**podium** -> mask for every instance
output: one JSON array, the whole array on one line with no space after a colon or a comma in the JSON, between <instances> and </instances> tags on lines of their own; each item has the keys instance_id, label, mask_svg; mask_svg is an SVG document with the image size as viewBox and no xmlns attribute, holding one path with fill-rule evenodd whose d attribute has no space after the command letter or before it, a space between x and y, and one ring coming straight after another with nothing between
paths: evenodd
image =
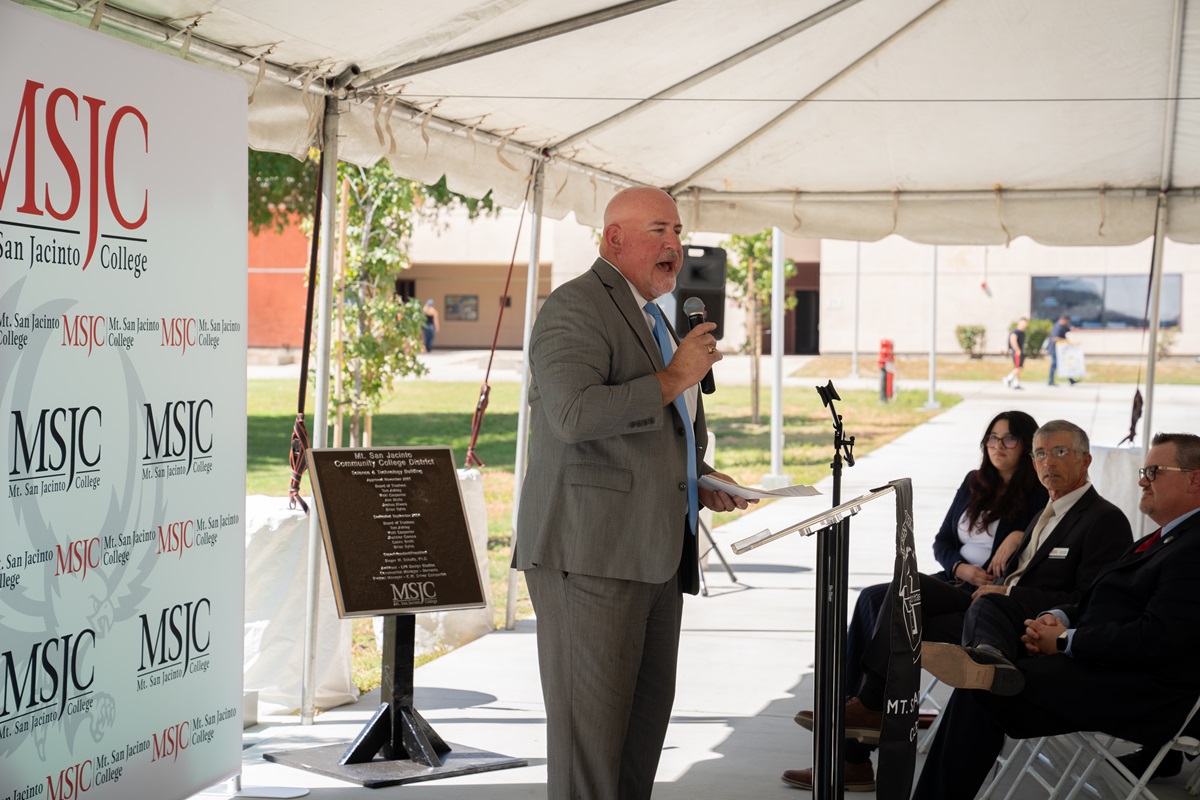
<instances>
[{"instance_id":1,"label":"podium","mask_svg":"<svg viewBox=\"0 0 1200 800\"><path fill-rule=\"evenodd\" d=\"M845 503L841 502L841 475L843 465L854 466L854 436L847 436L833 402L840 399L830 380L825 387L816 387L833 420L834 441L832 509L777 532L766 530L732 544L733 553L740 554L790 534L817 535L816 600L815 640L816 645L813 744L813 791L815 800L833 800L844 795L845 681L845 658L847 619L849 519L869 502L899 490L897 510L897 557L894 570L896 578L911 580L916 574L916 560L912 552L911 487L907 478L877 489ZM919 592L905 600L915 624L906 633L903 649L898 649L894 627L889 630L891 653L919 651ZM880 750L881 778L886 755L888 769L899 773L906 757L910 784L916 745L909 757L895 751L890 738L887 751ZM915 731L915 707L909 714L885 715L883 731L894 738L897 723L906 723L911 715ZM881 786L879 797L908 798L908 791L896 780L892 786ZM908 682L912 676L898 670L898 687Z\"/></svg>"},{"instance_id":2,"label":"podium","mask_svg":"<svg viewBox=\"0 0 1200 800\"><path fill-rule=\"evenodd\" d=\"M843 797L845 718L844 714L848 576L847 550L850 518L868 503L895 491L889 484L780 531L767 530L733 543L731 548L737 556L788 535L818 536L816 579L817 594L815 634L816 646L814 709L813 790L815 800L830 800Z\"/></svg>"}]
</instances>

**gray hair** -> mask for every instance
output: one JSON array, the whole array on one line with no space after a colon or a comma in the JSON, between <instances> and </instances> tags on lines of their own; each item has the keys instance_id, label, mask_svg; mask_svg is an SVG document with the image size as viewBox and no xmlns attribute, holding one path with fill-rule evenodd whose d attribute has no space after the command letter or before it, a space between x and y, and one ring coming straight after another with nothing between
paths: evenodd
<instances>
[{"instance_id":1,"label":"gray hair","mask_svg":"<svg viewBox=\"0 0 1200 800\"><path fill-rule=\"evenodd\" d=\"M1069 433L1072 437L1072 448L1081 454L1088 454L1090 450L1090 442L1087 434L1083 429L1071 422L1059 419L1049 421L1038 428L1034 435L1035 440L1059 433Z\"/></svg>"},{"instance_id":2,"label":"gray hair","mask_svg":"<svg viewBox=\"0 0 1200 800\"><path fill-rule=\"evenodd\" d=\"M1156 446L1164 444L1174 444L1176 448L1176 460L1179 467L1186 469L1200 469L1200 436L1187 433L1158 433L1152 438L1151 445Z\"/></svg>"}]
</instances>

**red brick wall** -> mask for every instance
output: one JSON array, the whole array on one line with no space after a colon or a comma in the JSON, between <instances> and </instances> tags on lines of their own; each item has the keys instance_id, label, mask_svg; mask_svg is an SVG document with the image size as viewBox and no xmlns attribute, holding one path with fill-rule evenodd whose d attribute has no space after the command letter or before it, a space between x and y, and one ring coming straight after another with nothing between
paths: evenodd
<instances>
[{"instance_id":1,"label":"red brick wall","mask_svg":"<svg viewBox=\"0 0 1200 800\"><path fill-rule=\"evenodd\" d=\"M310 244L308 239L297 226L289 226L282 234L269 230L249 235L248 252L248 346L272 348L285 347L300 348L303 340L307 293L306 278Z\"/></svg>"}]
</instances>

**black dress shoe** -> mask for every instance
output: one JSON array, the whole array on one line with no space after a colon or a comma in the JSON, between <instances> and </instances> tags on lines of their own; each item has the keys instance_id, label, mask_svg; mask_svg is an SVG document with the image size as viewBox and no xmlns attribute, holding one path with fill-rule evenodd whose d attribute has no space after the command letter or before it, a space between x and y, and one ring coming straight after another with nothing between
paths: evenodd
<instances>
[{"instance_id":1,"label":"black dress shoe","mask_svg":"<svg viewBox=\"0 0 1200 800\"><path fill-rule=\"evenodd\" d=\"M1159 750L1156 749L1143 748L1118 757L1118 761L1130 771L1135 777L1139 777L1143 774ZM1181 772L1183 761L1183 753L1176 750L1169 750L1155 769L1152 779L1161 779L1174 777Z\"/></svg>"},{"instance_id":2,"label":"black dress shoe","mask_svg":"<svg viewBox=\"0 0 1200 800\"><path fill-rule=\"evenodd\" d=\"M948 685L957 688L986 690L1001 696L1017 695L1024 687L1024 675L1003 656L981 649L928 641L922 643L921 655L923 668Z\"/></svg>"}]
</instances>

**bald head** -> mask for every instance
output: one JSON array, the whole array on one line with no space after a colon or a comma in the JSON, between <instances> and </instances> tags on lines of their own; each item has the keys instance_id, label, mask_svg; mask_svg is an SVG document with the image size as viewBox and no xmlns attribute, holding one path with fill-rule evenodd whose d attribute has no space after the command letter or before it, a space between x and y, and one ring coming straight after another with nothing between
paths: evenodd
<instances>
[{"instance_id":1,"label":"bald head","mask_svg":"<svg viewBox=\"0 0 1200 800\"><path fill-rule=\"evenodd\" d=\"M623 274L646 299L654 299L673 290L682 259L682 246L679 236L682 229L677 208L671 196L660 189L648 187L633 187L621 191L612 198L605 209L603 238L600 247L600 254Z\"/></svg>"}]
</instances>

